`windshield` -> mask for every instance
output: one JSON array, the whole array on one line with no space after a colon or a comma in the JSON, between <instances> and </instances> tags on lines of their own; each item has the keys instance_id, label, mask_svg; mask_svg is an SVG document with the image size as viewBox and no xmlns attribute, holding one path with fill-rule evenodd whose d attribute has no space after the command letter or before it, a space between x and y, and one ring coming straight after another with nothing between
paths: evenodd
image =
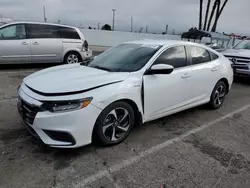
<instances>
[{"instance_id":1,"label":"windshield","mask_svg":"<svg viewBox=\"0 0 250 188\"><path fill-rule=\"evenodd\" d=\"M121 44L104 52L98 56L97 55L89 65L91 67L97 68L109 71L116 72L131 72L139 70L143 67L158 50L161 46L157 45L152 45L132 44Z\"/></svg>"},{"instance_id":2,"label":"windshield","mask_svg":"<svg viewBox=\"0 0 250 188\"><path fill-rule=\"evenodd\" d=\"M250 41L246 41L246 40L241 42L235 46L234 45L234 49L246 49L250 50Z\"/></svg>"}]
</instances>

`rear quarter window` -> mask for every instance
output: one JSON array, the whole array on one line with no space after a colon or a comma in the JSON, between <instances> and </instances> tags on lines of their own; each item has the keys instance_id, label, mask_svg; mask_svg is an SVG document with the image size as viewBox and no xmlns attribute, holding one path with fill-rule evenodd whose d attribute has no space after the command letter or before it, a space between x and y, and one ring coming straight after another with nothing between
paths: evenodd
<instances>
[{"instance_id":1,"label":"rear quarter window","mask_svg":"<svg viewBox=\"0 0 250 188\"><path fill-rule=\"evenodd\" d=\"M60 34L61 38L68 39L81 39L78 33L75 29L71 28L64 27L60 27Z\"/></svg>"},{"instance_id":2,"label":"rear quarter window","mask_svg":"<svg viewBox=\"0 0 250 188\"><path fill-rule=\"evenodd\" d=\"M211 61L218 59L220 57L218 55L210 51L209 51L211 59Z\"/></svg>"}]
</instances>

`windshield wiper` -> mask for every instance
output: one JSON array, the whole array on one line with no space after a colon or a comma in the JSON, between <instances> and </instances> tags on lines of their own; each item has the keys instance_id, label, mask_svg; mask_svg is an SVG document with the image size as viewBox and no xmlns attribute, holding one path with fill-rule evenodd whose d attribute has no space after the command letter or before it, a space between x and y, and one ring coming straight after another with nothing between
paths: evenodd
<instances>
[{"instance_id":1,"label":"windshield wiper","mask_svg":"<svg viewBox=\"0 0 250 188\"><path fill-rule=\"evenodd\" d=\"M109 71L107 72L112 72L112 70L108 68L104 67L97 66L93 66L92 68L96 68L102 70Z\"/></svg>"}]
</instances>

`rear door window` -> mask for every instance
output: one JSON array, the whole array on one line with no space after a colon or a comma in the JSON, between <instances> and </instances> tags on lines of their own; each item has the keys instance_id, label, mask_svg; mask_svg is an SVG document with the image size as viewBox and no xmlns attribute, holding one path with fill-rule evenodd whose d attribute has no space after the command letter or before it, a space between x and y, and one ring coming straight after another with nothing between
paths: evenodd
<instances>
[{"instance_id":1,"label":"rear door window","mask_svg":"<svg viewBox=\"0 0 250 188\"><path fill-rule=\"evenodd\" d=\"M75 29L66 27L60 27L60 34L61 38L70 39L81 39L78 33Z\"/></svg>"},{"instance_id":2,"label":"rear door window","mask_svg":"<svg viewBox=\"0 0 250 188\"><path fill-rule=\"evenodd\" d=\"M212 61L211 60L209 52L205 49L200 47L192 46L188 46L189 53L191 57L192 66L193 65L204 63Z\"/></svg>"},{"instance_id":3,"label":"rear door window","mask_svg":"<svg viewBox=\"0 0 250 188\"><path fill-rule=\"evenodd\" d=\"M60 38L59 31L59 27L57 26L50 25L38 24L27 24L27 28L28 38Z\"/></svg>"}]
</instances>

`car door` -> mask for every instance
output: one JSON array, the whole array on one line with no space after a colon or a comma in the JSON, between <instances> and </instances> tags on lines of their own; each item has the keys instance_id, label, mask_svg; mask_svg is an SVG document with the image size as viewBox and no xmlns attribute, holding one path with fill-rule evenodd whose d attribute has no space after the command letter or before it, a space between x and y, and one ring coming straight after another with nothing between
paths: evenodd
<instances>
[{"instance_id":1,"label":"car door","mask_svg":"<svg viewBox=\"0 0 250 188\"><path fill-rule=\"evenodd\" d=\"M214 87L218 81L220 76L220 64L218 55L217 55L210 51L204 48L196 46L187 46L187 48L190 58L191 63L192 75L191 79L192 83L191 96L193 101L199 101L208 100Z\"/></svg>"},{"instance_id":2,"label":"car door","mask_svg":"<svg viewBox=\"0 0 250 188\"><path fill-rule=\"evenodd\" d=\"M62 50L63 46L62 45L62 41L59 34L59 27L57 26L41 24L28 24L27 26L28 36L29 40L30 38L31 50L31 58L32 62L37 63L45 63L62 62Z\"/></svg>"},{"instance_id":3,"label":"car door","mask_svg":"<svg viewBox=\"0 0 250 188\"><path fill-rule=\"evenodd\" d=\"M9 25L1 28L0 31L0 63L5 63L3 64L10 63L30 63L31 61L30 44L28 40L26 38L26 32L25 25L23 24L16 24L12 25Z\"/></svg>"},{"instance_id":4,"label":"car door","mask_svg":"<svg viewBox=\"0 0 250 188\"><path fill-rule=\"evenodd\" d=\"M174 71L170 74L165 74L145 75L143 76L144 98L144 112L146 119L153 119L156 117L162 116L172 110L174 110L185 106L190 98L191 83L190 79L192 75L191 74L191 68L188 66L187 61L186 51L184 46L175 46L167 49L157 58L153 65L160 64L166 64L174 66Z\"/></svg>"}]
</instances>

